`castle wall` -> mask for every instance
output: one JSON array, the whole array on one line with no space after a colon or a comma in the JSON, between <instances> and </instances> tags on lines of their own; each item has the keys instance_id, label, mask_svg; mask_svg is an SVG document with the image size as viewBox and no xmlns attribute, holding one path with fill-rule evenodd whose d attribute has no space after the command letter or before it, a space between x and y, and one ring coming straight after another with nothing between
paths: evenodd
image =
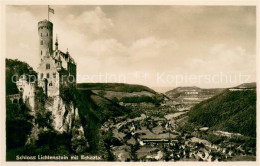
<instances>
[{"instance_id":1,"label":"castle wall","mask_svg":"<svg viewBox=\"0 0 260 166\"><path fill-rule=\"evenodd\" d=\"M60 76L58 71L56 67L55 61L52 57L48 56L44 56L42 61L40 65L37 70L38 72L38 86L43 88L44 92L48 91L47 92L47 95L50 96L56 96L60 94L59 92L60 86L59 82L60 82L59 78Z\"/></svg>"},{"instance_id":2,"label":"castle wall","mask_svg":"<svg viewBox=\"0 0 260 166\"><path fill-rule=\"evenodd\" d=\"M25 77L21 78L16 82L17 87L20 92L22 92L22 98L24 102L30 106L33 112L34 112L35 104L35 92L36 94L35 83L33 82L27 82L25 78Z\"/></svg>"},{"instance_id":3,"label":"castle wall","mask_svg":"<svg viewBox=\"0 0 260 166\"><path fill-rule=\"evenodd\" d=\"M76 76L77 78L76 71L76 65L72 63L68 62L68 71L71 76L72 74L75 79L75 83L76 81Z\"/></svg>"},{"instance_id":4,"label":"castle wall","mask_svg":"<svg viewBox=\"0 0 260 166\"><path fill-rule=\"evenodd\" d=\"M62 66L65 67L63 68L67 70L68 66L67 65L67 61L64 57L64 54L63 56L61 52L61 56Z\"/></svg>"}]
</instances>

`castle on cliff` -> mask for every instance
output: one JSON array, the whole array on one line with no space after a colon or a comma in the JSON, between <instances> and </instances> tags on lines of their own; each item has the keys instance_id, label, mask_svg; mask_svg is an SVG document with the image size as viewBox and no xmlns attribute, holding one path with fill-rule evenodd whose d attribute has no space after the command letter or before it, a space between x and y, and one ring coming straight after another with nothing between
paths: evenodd
<instances>
[{"instance_id":1,"label":"castle on cliff","mask_svg":"<svg viewBox=\"0 0 260 166\"><path fill-rule=\"evenodd\" d=\"M16 81L16 85L20 93L7 96L13 104L18 104L23 101L31 110L31 115L36 116L36 100L37 91L42 88L44 93L51 99L44 107L46 112L51 112L53 119L52 125L55 130L59 132L64 132L71 130L72 128L73 121L79 121L78 107L77 109L72 102L67 103L62 99L61 94L63 88L76 86L77 67L76 63L68 51L64 52L59 49L59 44L56 36L55 46L53 50L53 23L48 20L45 20L38 22L38 31L39 43L38 41L39 50L38 54L40 61L39 65L36 70L37 76L33 75L35 79L32 81L29 80L31 75L25 74L19 77ZM33 139L37 138L37 131L38 133L37 125L35 125L32 133L29 138L27 142L29 142ZM77 128L81 137L85 137L82 125L80 128Z\"/></svg>"},{"instance_id":2,"label":"castle on cliff","mask_svg":"<svg viewBox=\"0 0 260 166\"><path fill-rule=\"evenodd\" d=\"M16 83L19 90L23 92L23 99L34 97L35 93L35 87L37 86L43 88L44 93L49 97L59 96L62 88L68 86L76 86L76 81L77 67L75 62L67 50L66 53L59 50L58 45L59 47L57 36L55 43L55 49L53 49L53 23L47 20L42 21L38 22L39 49L40 64L37 69L37 82L28 82L25 77L21 77Z\"/></svg>"}]
</instances>

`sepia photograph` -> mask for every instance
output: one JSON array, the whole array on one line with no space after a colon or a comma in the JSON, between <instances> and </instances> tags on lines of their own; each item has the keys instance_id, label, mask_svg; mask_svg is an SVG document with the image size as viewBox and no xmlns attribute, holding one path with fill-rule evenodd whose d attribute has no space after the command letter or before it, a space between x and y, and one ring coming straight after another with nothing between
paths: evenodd
<instances>
[{"instance_id":1,"label":"sepia photograph","mask_svg":"<svg viewBox=\"0 0 260 166\"><path fill-rule=\"evenodd\" d=\"M1 26L5 28L5 53L3 57L5 78L1 83L5 84L3 101L5 105L4 131L5 158L3 160L7 162L44 162L48 161L77 162L175 162L179 163L192 162L220 162L249 161L255 163L257 159L257 114L257 5L133 5L129 4L105 5L93 5L81 4L75 5L43 4L7 4L4 11L5 23Z\"/></svg>"}]
</instances>

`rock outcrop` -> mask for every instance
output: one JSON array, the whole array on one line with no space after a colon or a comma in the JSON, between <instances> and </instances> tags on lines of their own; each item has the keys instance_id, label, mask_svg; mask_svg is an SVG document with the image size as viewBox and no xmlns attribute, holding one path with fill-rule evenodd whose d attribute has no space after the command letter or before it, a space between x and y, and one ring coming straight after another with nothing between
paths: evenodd
<instances>
[{"instance_id":1,"label":"rock outcrop","mask_svg":"<svg viewBox=\"0 0 260 166\"><path fill-rule=\"evenodd\" d=\"M42 132L50 130L50 128L46 127L42 127L37 124L36 120L38 117L39 113L45 114L46 113L51 113L49 117L45 116L46 120L50 122L51 129L60 134L66 133L71 135L72 147L75 151L79 151L78 148L82 149L82 147L77 147L74 143L73 145L73 141L76 142L80 140L84 140L87 143L85 136L83 127L80 118L78 111L78 108L71 102L68 103L64 101L61 97L62 96L57 96L53 97L48 97L45 102L44 104L42 103L37 103L37 101L35 101L36 105L38 104L43 104L44 109L45 112L39 112L42 110L37 110L39 107L36 106L34 110L33 111L34 118L33 120L34 126L32 129L31 134L28 138L27 144L32 144L38 139L38 135Z\"/></svg>"}]
</instances>

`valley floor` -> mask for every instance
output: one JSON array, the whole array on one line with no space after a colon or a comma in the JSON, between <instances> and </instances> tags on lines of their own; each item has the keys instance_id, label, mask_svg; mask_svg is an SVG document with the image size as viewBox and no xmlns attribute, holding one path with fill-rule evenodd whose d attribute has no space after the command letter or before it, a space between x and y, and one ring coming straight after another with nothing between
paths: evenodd
<instances>
[{"instance_id":1,"label":"valley floor","mask_svg":"<svg viewBox=\"0 0 260 166\"><path fill-rule=\"evenodd\" d=\"M220 131L211 131L206 127L199 128L195 129L192 127L187 130L187 128L183 128L187 122L187 113L191 107L185 106L178 108L169 105L165 105L157 107L146 107L142 105L131 105L131 109L137 112L136 116L128 117L130 115L118 117L112 120L111 119L104 123L102 127L103 133L111 132L112 137L118 141L109 145L109 149L113 154L116 161L216 161L249 160L256 161L255 151L251 149L244 149L239 142L238 139L245 136L235 133L231 133ZM143 112L139 114L138 112Z\"/></svg>"}]
</instances>

